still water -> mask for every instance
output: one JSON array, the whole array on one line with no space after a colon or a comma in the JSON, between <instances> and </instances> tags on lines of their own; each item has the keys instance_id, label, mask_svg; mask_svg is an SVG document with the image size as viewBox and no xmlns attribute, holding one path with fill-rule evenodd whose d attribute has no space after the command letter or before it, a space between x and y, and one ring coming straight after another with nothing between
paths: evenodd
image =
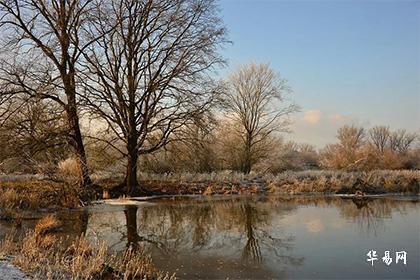
<instances>
[{"instance_id":1,"label":"still water","mask_svg":"<svg viewBox=\"0 0 420 280\"><path fill-rule=\"evenodd\" d=\"M163 199L134 203L130 205L99 205L90 207L81 211L60 213L62 219L67 220L65 232L71 235L85 233L91 242L105 240L113 250L121 251L130 246L142 246L151 256L158 269L175 273L180 279L195 278L215 278L219 279L234 278L320 278L377 278L420 278L420 205L418 197L347 198L337 197L257 197L211 197ZM396 251L406 251L406 266L401 259L396 263ZM392 262L388 265L382 260L385 251L389 251ZM376 251L377 259L369 262L367 253L372 250Z\"/></svg>"}]
</instances>

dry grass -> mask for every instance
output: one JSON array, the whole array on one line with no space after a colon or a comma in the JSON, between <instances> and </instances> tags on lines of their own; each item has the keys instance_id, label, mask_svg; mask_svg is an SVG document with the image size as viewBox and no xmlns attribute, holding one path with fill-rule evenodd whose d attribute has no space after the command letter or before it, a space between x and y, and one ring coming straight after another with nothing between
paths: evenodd
<instances>
[{"instance_id":1,"label":"dry grass","mask_svg":"<svg viewBox=\"0 0 420 280\"><path fill-rule=\"evenodd\" d=\"M69 158L67 159L62 161L58 163L58 175L63 177L66 178L72 178L78 181L80 177L81 179L82 173L80 165L80 164L78 160L74 158Z\"/></svg>"},{"instance_id":2,"label":"dry grass","mask_svg":"<svg viewBox=\"0 0 420 280\"><path fill-rule=\"evenodd\" d=\"M19 267L24 271L28 273L35 279L175 279L175 277L162 272L154 268L150 258L141 250L134 251L130 247L126 252L119 254L112 253L104 242L95 246L88 242L86 238L82 236L70 243L66 240L59 239L51 232L60 224L53 216L49 216L39 222L34 231L30 231L20 240L13 240L13 234L6 237L0 244L0 253L13 256L13 264ZM64 244L71 244L67 246Z\"/></svg>"},{"instance_id":3,"label":"dry grass","mask_svg":"<svg viewBox=\"0 0 420 280\"><path fill-rule=\"evenodd\" d=\"M18 181L2 182L0 180L0 219L12 220L18 218L28 212L43 209L72 208L77 208L80 204L79 194L80 194L79 188L65 183L60 183L44 180Z\"/></svg>"},{"instance_id":4,"label":"dry grass","mask_svg":"<svg viewBox=\"0 0 420 280\"><path fill-rule=\"evenodd\" d=\"M13 189L8 189L2 192L0 189L0 219L8 220L12 220L16 219L20 217L19 211L17 211L17 209L20 205L21 204L21 200L19 197L18 193Z\"/></svg>"},{"instance_id":5,"label":"dry grass","mask_svg":"<svg viewBox=\"0 0 420 280\"><path fill-rule=\"evenodd\" d=\"M265 190L277 193L335 193L352 194L358 191L371 194L380 193L402 193L419 194L420 171L411 171L407 170L393 171L388 170L363 172L329 171L316 171L286 172L276 175L243 174L227 171L203 174L187 173L156 174L144 173L139 174L140 184L153 193L172 194L210 194L260 193ZM20 210L35 210L41 208L71 208L78 207L80 203L80 189L74 185L43 180L36 180L4 182L0 181L0 218L7 219L13 219ZM100 177L96 176L95 181L107 191L121 182L124 177L108 176L102 173Z\"/></svg>"},{"instance_id":6,"label":"dry grass","mask_svg":"<svg viewBox=\"0 0 420 280\"><path fill-rule=\"evenodd\" d=\"M80 202L78 195L80 191L78 187L67 184L44 180L29 180L31 181L0 182L0 207L8 203L13 205L14 208L24 209L32 210L42 208L60 207L71 208L78 207Z\"/></svg>"},{"instance_id":7,"label":"dry grass","mask_svg":"<svg viewBox=\"0 0 420 280\"><path fill-rule=\"evenodd\" d=\"M140 184L153 193L182 194L225 194L248 193L259 193L265 190L275 193L314 193L337 194L353 194L360 192L367 194L396 193L419 194L420 171L412 170L383 170L363 172L331 171L323 170L311 171L289 171L281 173L277 175L265 174L244 174L226 171L216 173L198 174L191 173L169 174L157 174L143 173L139 174ZM115 185L123 179L107 177L102 179L102 184L109 186Z\"/></svg>"},{"instance_id":8,"label":"dry grass","mask_svg":"<svg viewBox=\"0 0 420 280\"><path fill-rule=\"evenodd\" d=\"M291 172L285 172L276 176L265 175L264 178L268 185L268 189L272 192L300 193L317 192L324 193L351 194L360 191L370 194L389 193L404 193L419 194L420 171L407 171L409 170L393 171L384 170L382 171L360 172L330 171L313 171Z\"/></svg>"},{"instance_id":9,"label":"dry grass","mask_svg":"<svg viewBox=\"0 0 420 280\"><path fill-rule=\"evenodd\" d=\"M39 236L44 236L44 235L56 232L61 226L62 225L60 221L53 215L47 215L39 220L34 229L35 234Z\"/></svg>"},{"instance_id":10,"label":"dry grass","mask_svg":"<svg viewBox=\"0 0 420 280\"><path fill-rule=\"evenodd\" d=\"M206 182L219 183L227 182L234 183L240 183L244 181L250 180L256 176L256 174L244 174L239 172L227 171L218 171L220 172L204 173L191 173L187 172L181 173L169 173L165 174L149 173L144 173L142 172L138 174L138 179L141 181L154 181L174 183L202 183ZM107 184L107 182L118 182L124 180L124 175L116 175L112 173L103 173L105 172L93 175L92 177L98 184L102 185L103 183Z\"/></svg>"}]
</instances>

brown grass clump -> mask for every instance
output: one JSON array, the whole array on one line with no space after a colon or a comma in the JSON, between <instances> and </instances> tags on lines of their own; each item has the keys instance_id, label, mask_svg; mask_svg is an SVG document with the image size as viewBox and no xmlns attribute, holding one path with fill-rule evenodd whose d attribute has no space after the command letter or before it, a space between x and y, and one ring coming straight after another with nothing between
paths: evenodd
<instances>
[{"instance_id":1,"label":"brown grass clump","mask_svg":"<svg viewBox=\"0 0 420 280\"><path fill-rule=\"evenodd\" d=\"M11 210L19 212L19 211L44 209L65 208L77 208L80 204L79 196L80 192L79 187L70 185L66 183L61 183L44 180L30 180L28 181L12 181L4 182L0 181L0 209L4 210L8 211ZM0 210L0 217L2 215Z\"/></svg>"},{"instance_id":2,"label":"brown grass clump","mask_svg":"<svg viewBox=\"0 0 420 280\"><path fill-rule=\"evenodd\" d=\"M6 202L14 206L18 206L19 205L21 200L20 199L18 193L13 189L6 189L2 194L2 198L1 202L3 203Z\"/></svg>"},{"instance_id":3,"label":"brown grass clump","mask_svg":"<svg viewBox=\"0 0 420 280\"><path fill-rule=\"evenodd\" d=\"M61 223L54 215L49 215L40 219L36 225L34 231L36 235L43 236L47 234L53 233L58 231L62 224Z\"/></svg>"},{"instance_id":4,"label":"brown grass clump","mask_svg":"<svg viewBox=\"0 0 420 280\"><path fill-rule=\"evenodd\" d=\"M157 270L152 264L150 257L145 254L141 249L137 250L130 248L123 253L117 254L111 252L105 243L101 243L93 245L82 235L74 241L59 239L52 234L52 230L57 228L60 223L54 216L47 216L39 222L33 231L28 231L24 237L20 240L14 240L13 235L7 236L0 244L0 253L13 256L13 264L19 267L24 271L30 274L33 279L124 279L175 279L174 275L170 275Z\"/></svg>"},{"instance_id":5,"label":"brown grass clump","mask_svg":"<svg viewBox=\"0 0 420 280\"><path fill-rule=\"evenodd\" d=\"M16 191L12 189L8 189L4 191L0 191L0 219L7 220L13 220L18 219L20 215L19 214L16 210L21 204L21 201Z\"/></svg>"},{"instance_id":6,"label":"brown grass clump","mask_svg":"<svg viewBox=\"0 0 420 280\"><path fill-rule=\"evenodd\" d=\"M9 255L13 255L16 251L17 248L13 238L15 236L15 232L13 231L9 233L8 233L4 239L0 240L0 258L3 258Z\"/></svg>"},{"instance_id":7,"label":"brown grass clump","mask_svg":"<svg viewBox=\"0 0 420 280\"><path fill-rule=\"evenodd\" d=\"M78 160L74 158L69 158L67 159L62 161L58 163L58 171L59 175L66 177L74 178L79 179L77 178L81 178L82 174L80 164Z\"/></svg>"},{"instance_id":8,"label":"brown grass clump","mask_svg":"<svg viewBox=\"0 0 420 280\"><path fill-rule=\"evenodd\" d=\"M210 195L214 194L214 190L213 190L212 186L208 186L203 193L203 195Z\"/></svg>"}]
</instances>

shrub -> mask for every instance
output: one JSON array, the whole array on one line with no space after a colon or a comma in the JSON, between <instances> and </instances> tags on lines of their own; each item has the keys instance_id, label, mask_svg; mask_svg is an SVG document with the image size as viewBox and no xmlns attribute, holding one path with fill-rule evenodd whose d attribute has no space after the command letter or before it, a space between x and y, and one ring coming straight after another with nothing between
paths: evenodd
<instances>
[{"instance_id":1,"label":"shrub","mask_svg":"<svg viewBox=\"0 0 420 280\"><path fill-rule=\"evenodd\" d=\"M58 163L58 174L65 177L75 178L77 179L81 178L82 174L80 164L78 160L74 158L69 158L67 159L62 161Z\"/></svg>"}]
</instances>

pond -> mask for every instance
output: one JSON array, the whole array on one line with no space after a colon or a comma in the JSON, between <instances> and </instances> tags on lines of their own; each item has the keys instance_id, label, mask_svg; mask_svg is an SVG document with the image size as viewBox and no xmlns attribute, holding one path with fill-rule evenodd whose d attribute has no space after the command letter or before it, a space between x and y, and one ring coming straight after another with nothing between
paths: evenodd
<instances>
[{"instance_id":1,"label":"pond","mask_svg":"<svg viewBox=\"0 0 420 280\"><path fill-rule=\"evenodd\" d=\"M419 197L333 197L299 196L221 196L217 197L185 197L158 199L124 205L95 205L82 210L57 213L65 222L64 233L75 236L83 232L92 243L104 239L113 250L122 251L129 246L141 246L150 254L157 269L173 272L181 279L196 278L259 278L390 278L420 278L420 208ZM388 266L383 259L386 251L390 251ZM396 252L406 252L404 265L404 253L398 253L400 258L396 264ZM3 232L10 226L2 222ZM30 220L25 226L31 227Z\"/></svg>"}]
</instances>

